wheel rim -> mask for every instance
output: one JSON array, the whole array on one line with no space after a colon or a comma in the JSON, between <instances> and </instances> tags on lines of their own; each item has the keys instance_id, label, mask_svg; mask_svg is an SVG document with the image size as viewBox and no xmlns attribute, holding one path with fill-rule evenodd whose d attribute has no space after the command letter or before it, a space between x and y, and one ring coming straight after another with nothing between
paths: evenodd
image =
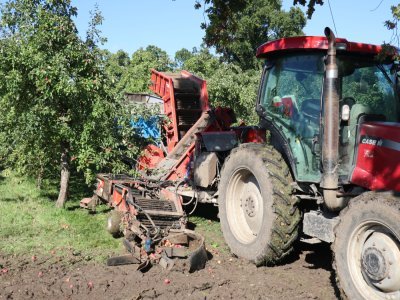
<instances>
[{"instance_id":1,"label":"wheel rim","mask_svg":"<svg viewBox=\"0 0 400 300\"><path fill-rule=\"evenodd\" d=\"M259 185L254 175L247 168L240 168L235 171L231 177L227 189L226 206L227 214L226 212L227 218L231 231L237 240L244 244L252 243L257 237L260 231L263 219L263 200L261 194Z\"/></svg>"},{"instance_id":2,"label":"wheel rim","mask_svg":"<svg viewBox=\"0 0 400 300\"><path fill-rule=\"evenodd\" d=\"M400 248L399 239L391 228L380 222L374 221L367 221L358 226L353 232L347 251L347 262L352 280L358 292L366 299L398 299L400 296Z\"/></svg>"}]
</instances>

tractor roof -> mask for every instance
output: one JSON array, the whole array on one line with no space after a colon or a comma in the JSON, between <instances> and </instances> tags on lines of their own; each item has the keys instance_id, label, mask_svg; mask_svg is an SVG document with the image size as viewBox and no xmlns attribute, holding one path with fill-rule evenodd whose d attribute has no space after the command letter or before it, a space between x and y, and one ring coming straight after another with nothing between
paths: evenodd
<instances>
[{"instance_id":1,"label":"tractor roof","mask_svg":"<svg viewBox=\"0 0 400 300\"><path fill-rule=\"evenodd\" d=\"M300 52L310 50L328 50L328 42L326 37L318 36L301 36L299 37L294 37L284 38L268 42L258 47L256 54L257 58L264 58L270 55L285 51L298 51ZM345 39L341 38L336 38L336 44L337 50L341 50L353 53L365 54L370 55L375 55L379 53L382 49L382 47L378 45L366 44L362 43L350 42Z\"/></svg>"}]
</instances>

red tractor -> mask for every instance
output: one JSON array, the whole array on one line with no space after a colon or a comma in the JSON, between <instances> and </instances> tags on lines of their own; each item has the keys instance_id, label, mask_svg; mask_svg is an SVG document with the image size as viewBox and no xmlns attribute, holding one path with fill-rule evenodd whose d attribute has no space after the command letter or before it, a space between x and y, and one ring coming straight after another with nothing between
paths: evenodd
<instances>
[{"instance_id":1,"label":"red tractor","mask_svg":"<svg viewBox=\"0 0 400 300\"><path fill-rule=\"evenodd\" d=\"M186 222L185 205L202 202L218 204L221 227L226 241L233 253L258 265L272 265L278 263L293 250L293 244L301 234L332 244L334 263L339 287L344 297L351 299L400 299L400 145L399 68L391 55L381 55L381 46L350 42L336 37L328 27L324 37L299 37L285 38L265 43L257 49L257 57L265 60L256 107L260 122L258 127L230 127L235 120L234 113L229 109L209 108L205 82L186 72L178 75L165 74L152 71L152 89L163 98L165 113L170 121L164 124L166 152L156 145L149 146L140 161L141 177L113 183L111 177L100 176L97 194L123 213L124 233L137 232L135 222L146 221L151 233L184 227Z\"/></svg>"}]
</instances>

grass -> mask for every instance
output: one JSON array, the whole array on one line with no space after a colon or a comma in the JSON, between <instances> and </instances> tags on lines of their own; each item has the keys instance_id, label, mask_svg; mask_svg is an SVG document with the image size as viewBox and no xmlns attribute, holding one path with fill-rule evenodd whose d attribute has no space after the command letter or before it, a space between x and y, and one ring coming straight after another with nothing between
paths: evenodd
<instances>
[{"instance_id":1,"label":"grass","mask_svg":"<svg viewBox=\"0 0 400 300\"><path fill-rule=\"evenodd\" d=\"M69 254L80 255L87 257L103 258L114 252L118 252L122 249L120 240L113 239L105 229L107 214L107 206L100 206L96 214L90 214L78 206L84 189L78 189L73 183L70 200L66 205L65 209L56 209L54 200L57 196L57 192L54 187L48 186L42 190L36 188L34 181L16 176L12 173L3 171L0 181L0 249L1 253L6 255L35 254L47 254L51 252L61 255ZM90 196L90 193L85 195Z\"/></svg>"},{"instance_id":2,"label":"grass","mask_svg":"<svg viewBox=\"0 0 400 300\"><path fill-rule=\"evenodd\" d=\"M35 185L34 180L19 177L9 171L2 171L0 175L0 255L46 255L55 253L59 256L78 255L89 259L93 258L98 261L104 261L106 257L124 251L122 246L121 239L114 239L105 229L106 221L108 214L108 208L104 205L98 207L96 214L91 214L87 211L79 207L79 201L84 197L90 196L92 192L81 181L72 181L70 185L70 198L64 209L57 209L54 204L57 197L57 190L56 185L47 184L40 191ZM191 227L205 237L207 248L226 253L228 249L223 238L218 220L216 219L217 209L209 205L200 205L194 215L190 217Z\"/></svg>"},{"instance_id":3,"label":"grass","mask_svg":"<svg viewBox=\"0 0 400 300\"><path fill-rule=\"evenodd\" d=\"M218 209L215 207L208 204L202 204L204 205L199 205L197 210L195 211L194 215L190 216L189 220L193 225L195 231L204 236L207 248L217 250L223 253L228 253L229 249L224 239L223 235L221 231L219 220L217 218Z\"/></svg>"}]
</instances>

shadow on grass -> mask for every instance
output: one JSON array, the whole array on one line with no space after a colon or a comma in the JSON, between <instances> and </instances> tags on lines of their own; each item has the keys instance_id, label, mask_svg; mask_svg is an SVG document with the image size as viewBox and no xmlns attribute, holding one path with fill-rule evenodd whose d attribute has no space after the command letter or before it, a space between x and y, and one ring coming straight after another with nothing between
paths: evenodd
<instances>
[{"instance_id":1,"label":"shadow on grass","mask_svg":"<svg viewBox=\"0 0 400 300\"><path fill-rule=\"evenodd\" d=\"M9 198L4 198L0 200L3 202L23 202L29 200L24 196L15 196L17 197Z\"/></svg>"},{"instance_id":2,"label":"shadow on grass","mask_svg":"<svg viewBox=\"0 0 400 300\"><path fill-rule=\"evenodd\" d=\"M65 208L67 209L65 210L70 211L82 210L84 209L79 206L81 205L74 204ZM91 210L88 210L88 212L91 212Z\"/></svg>"},{"instance_id":3,"label":"shadow on grass","mask_svg":"<svg viewBox=\"0 0 400 300\"><path fill-rule=\"evenodd\" d=\"M198 206L194 213L193 212L193 216L196 216L204 218L208 220L215 221L219 222L218 213L218 207L217 207L212 204L198 204Z\"/></svg>"},{"instance_id":4,"label":"shadow on grass","mask_svg":"<svg viewBox=\"0 0 400 300\"><path fill-rule=\"evenodd\" d=\"M51 202L55 202L57 200L58 194L57 192L48 190L41 190L40 193L41 196L48 199Z\"/></svg>"},{"instance_id":5,"label":"shadow on grass","mask_svg":"<svg viewBox=\"0 0 400 300\"><path fill-rule=\"evenodd\" d=\"M194 231L197 225L193 222L190 221L191 217L197 218L201 218L206 220L211 221L219 222L218 215L218 207L214 206L215 205L209 204L199 203L196 209L193 214L189 216L189 221L187 225L187 228ZM188 212L194 208L190 207L189 207L185 210Z\"/></svg>"},{"instance_id":6,"label":"shadow on grass","mask_svg":"<svg viewBox=\"0 0 400 300\"><path fill-rule=\"evenodd\" d=\"M83 198L93 195L93 187L87 185L84 178L83 174L79 173L72 173L70 178L69 185L69 194L68 201L73 203L78 202ZM59 191L59 182L55 180L51 180L46 183L43 187L40 193L42 197L48 198L52 202L57 200Z\"/></svg>"},{"instance_id":7,"label":"shadow on grass","mask_svg":"<svg viewBox=\"0 0 400 300\"><path fill-rule=\"evenodd\" d=\"M75 204L71 204L65 208L67 209L65 210L69 211L84 210L88 212L88 214L96 215L97 214L106 214L113 210L114 209L105 205L98 205L96 209L95 210L82 208L79 204L77 204L73 203Z\"/></svg>"},{"instance_id":8,"label":"shadow on grass","mask_svg":"<svg viewBox=\"0 0 400 300\"><path fill-rule=\"evenodd\" d=\"M93 188L92 186L88 186L85 180L83 175L78 173L79 174L73 174L73 176L71 176L69 189L70 187L70 195L69 195L71 200L79 201L83 198L92 196L93 192Z\"/></svg>"}]
</instances>

